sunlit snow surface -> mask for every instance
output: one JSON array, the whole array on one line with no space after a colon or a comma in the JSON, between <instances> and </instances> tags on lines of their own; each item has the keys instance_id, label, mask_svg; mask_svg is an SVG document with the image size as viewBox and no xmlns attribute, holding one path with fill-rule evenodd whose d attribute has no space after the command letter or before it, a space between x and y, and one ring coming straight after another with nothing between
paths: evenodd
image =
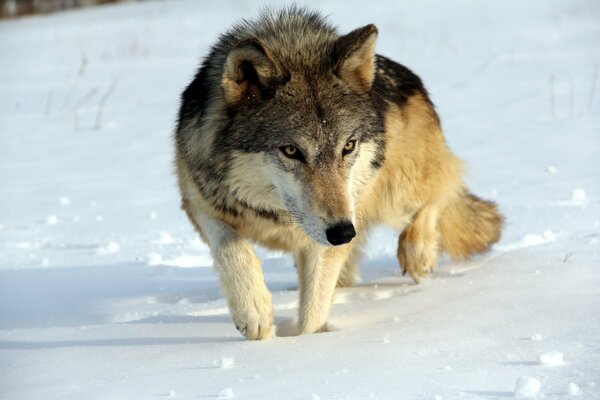
<instances>
[{"instance_id":1,"label":"sunlit snow surface","mask_svg":"<svg viewBox=\"0 0 600 400\"><path fill-rule=\"evenodd\" d=\"M373 21L379 27L378 52L406 64L423 78L440 113L449 145L471 166L466 180L475 193L498 202L507 219L504 236L491 253L457 264L443 258L432 278L417 286L401 275L395 256L397 233L382 229L374 233L361 269L363 284L338 292L330 317L333 333L293 336L297 304L296 275L290 257L258 250L264 261L266 282L272 290L279 337L265 343L243 341L229 319L207 248L200 243L178 205L171 140L180 94L217 35L241 17L253 16L261 4L250 2L173 1L134 3L0 22L0 399L192 399L215 398L266 399L496 399L514 396L523 376L540 382L533 395L554 398L600 399L600 3L596 1L562 1L440 2L428 1L326 2L318 5L344 32Z\"/></svg>"}]
</instances>

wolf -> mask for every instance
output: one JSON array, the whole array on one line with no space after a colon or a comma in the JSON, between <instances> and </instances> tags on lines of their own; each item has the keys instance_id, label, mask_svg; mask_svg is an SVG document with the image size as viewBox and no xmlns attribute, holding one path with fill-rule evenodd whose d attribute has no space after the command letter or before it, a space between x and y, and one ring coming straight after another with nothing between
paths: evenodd
<instances>
[{"instance_id":1,"label":"wolf","mask_svg":"<svg viewBox=\"0 0 600 400\"><path fill-rule=\"evenodd\" d=\"M210 50L194 78L182 95L175 136L175 161L182 209L210 250L234 324L248 340L268 339L274 334L272 301L253 244L292 253L299 278L299 334L324 331L335 288L352 285L357 277L357 263L370 229L383 223L396 229L399 234L397 256L402 269L418 283L433 270L438 254L445 251L455 260L488 250L500 237L503 219L495 204L471 194L462 179L464 165L446 145L438 116L420 78L404 66L374 52L378 31L373 23L341 35L320 13L297 7L263 11L256 20L244 20L222 35Z\"/></svg>"}]
</instances>

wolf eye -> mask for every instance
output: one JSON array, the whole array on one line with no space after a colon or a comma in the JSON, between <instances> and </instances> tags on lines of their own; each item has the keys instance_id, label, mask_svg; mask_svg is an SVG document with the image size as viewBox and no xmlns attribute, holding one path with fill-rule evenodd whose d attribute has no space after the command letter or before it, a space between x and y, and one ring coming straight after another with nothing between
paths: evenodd
<instances>
[{"instance_id":1,"label":"wolf eye","mask_svg":"<svg viewBox=\"0 0 600 400\"><path fill-rule=\"evenodd\" d=\"M280 147L280 149L285 156L291 159L295 159L303 162L306 160L305 159L301 151L296 147L292 145L288 145Z\"/></svg>"},{"instance_id":2,"label":"wolf eye","mask_svg":"<svg viewBox=\"0 0 600 400\"><path fill-rule=\"evenodd\" d=\"M345 155L352 153L354 151L356 144L356 140L353 139L353 140L348 141L344 146L342 154Z\"/></svg>"}]
</instances>

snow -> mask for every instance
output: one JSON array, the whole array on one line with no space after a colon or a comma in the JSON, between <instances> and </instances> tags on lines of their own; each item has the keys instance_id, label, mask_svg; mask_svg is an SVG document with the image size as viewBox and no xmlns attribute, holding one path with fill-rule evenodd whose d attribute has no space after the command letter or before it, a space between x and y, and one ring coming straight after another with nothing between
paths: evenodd
<instances>
[{"instance_id":1,"label":"snow","mask_svg":"<svg viewBox=\"0 0 600 400\"><path fill-rule=\"evenodd\" d=\"M580 387L576 384L572 382L571 381L568 385L567 390L568 395L573 396L580 394Z\"/></svg>"},{"instance_id":2,"label":"snow","mask_svg":"<svg viewBox=\"0 0 600 400\"><path fill-rule=\"evenodd\" d=\"M575 202L584 202L586 199L586 194L585 190L581 189L582 188L578 188L573 190L571 196L571 200Z\"/></svg>"},{"instance_id":3,"label":"snow","mask_svg":"<svg viewBox=\"0 0 600 400\"><path fill-rule=\"evenodd\" d=\"M564 357L563 353L559 352L547 352L549 353L544 353L539 355L538 357L538 361L541 365L552 366L559 366L564 364Z\"/></svg>"},{"instance_id":4,"label":"snow","mask_svg":"<svg viewBox=\"0 0 600 400\"><path fill-rule=\"evenodd\" d=\"M230 388L226 388L219 392L218 398L223 398L227 399L232 398L234 397L234 393L232 389Z\"/></svg>"},{"instance_id":5,"label":"snow","mask_svg":"<svg viewBox=\"0 0 600 400\"><path fill-rule=\"evenodd\" d=\"M152 242L152 243L157 244L166 244L166 245L175 243L176 241L169 232L164 231L160 231L162 232L159 232L159 238L153 241Z\"/></svg>"},{"instance_id":6,"label":"snow","mask_svg":"<svg viewBox=\"0 0 600 400\"><path fill-rule=\"evenodd\" d=\"M230 357L222 357L219 364L220 368L225 368L223 369L232 368L234 365L234 359Z\"/></svg>"},{"instance_id":7,"label":"snow","mask_svg":"<svg viewBox=\"0 0 600 400\"><path fill-rule=\"evenodd\" d=\"M517 242L506 245L501 245L497 246L498 249L506 251L515 250L515 249L524 248L545 244L556 240L556 236L551 230L547 230L540 234L526 234L522 239Z\"/></svg>"},{"instance_id":8,"label":"snow","mask_svg":"<svg viewBox=\"0 0 600 400\"><path fill-rule=\"evenodd\" d=\"M514 392L514 397L519 398L536 398L540 393L541 383L538 379L530 377L524 376L519 378L516 384Z\"/></svg>"},{"instance_id":9,"label":"snow","mask_svg":"<svg viewBox=\"0 0 600 400\"><path fill-rule=\"evenodd\" d=\"M245 342L231 323L208 249L199 240L180 208L174 176L171 137L181 92L218 34L240 18L254 15L262 2L134 2L0 22L0 399L149 399L153 398L328 399L497 399L513 397L519 377L535 377L545 398L600 398L600 314L600 96L599 91L600 3L594 1L494 2L441 2L430 0L394 2L323 1L317 6L345 31L373 22L379 27L378 51L403 63L422 76L441 116L448 143L470 166L466 180L475 193L498 202L507 220L503 238L490 253L460 263L443 257L432 277L417 285L402 275L396 260L397 233L384 228L374 231L361 266L362 284L338 291L329 322L334 329L326 333L294 337L298 303L296 275L290 256L258 250L273 297L278 337L265 342ZM558 367L539 364L537 356L559 350L569 361ZM220 368L227 358L235 361L233 368Z\"/></svg>"},{"instance_id":10,"label":"snow","mask_svg":"<svg viewBox=\"0 0 600 400\"><path fill-rule=\"evenodd\" d=\"M95 251L97 255L104 255L113 254L117 252L118 252L120 247L118 243L114 241L110 241L109 243L104 246L97 247Z\"/></svg>"}]
</instances>

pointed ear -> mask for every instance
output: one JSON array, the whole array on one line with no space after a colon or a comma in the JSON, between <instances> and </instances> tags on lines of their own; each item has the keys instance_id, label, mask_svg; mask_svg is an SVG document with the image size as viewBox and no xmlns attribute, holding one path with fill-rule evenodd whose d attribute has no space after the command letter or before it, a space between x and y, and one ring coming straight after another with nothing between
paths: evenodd
<instances>
[{"instance_id":1,"label":"pointed ear","mask_svg":"<svg viewBox=\"0 0 600 400\"><path fill-rule=\"evenodd\" d=\"M271 86L280 82L282 76L282 72L268 50L255 39L251 39L243 42L230 51L225 63L221 83L225 99L228 104L237 102L245 98L264 94Z\"/></svg>"},{"instance_id":2,"label":"pointed ear","mask_svg":"<svg viewBox=\"0 0 600 400\"><path fill-rule=\"evenodd\" d=\"M360 28L359 28L339 38L334 46L333 57L333 72L340 78L354 91L361 94L365 94L370 91L375 75L375 44L378 32L375 25L371 24Z\"/></svg>"}]
</instances>

